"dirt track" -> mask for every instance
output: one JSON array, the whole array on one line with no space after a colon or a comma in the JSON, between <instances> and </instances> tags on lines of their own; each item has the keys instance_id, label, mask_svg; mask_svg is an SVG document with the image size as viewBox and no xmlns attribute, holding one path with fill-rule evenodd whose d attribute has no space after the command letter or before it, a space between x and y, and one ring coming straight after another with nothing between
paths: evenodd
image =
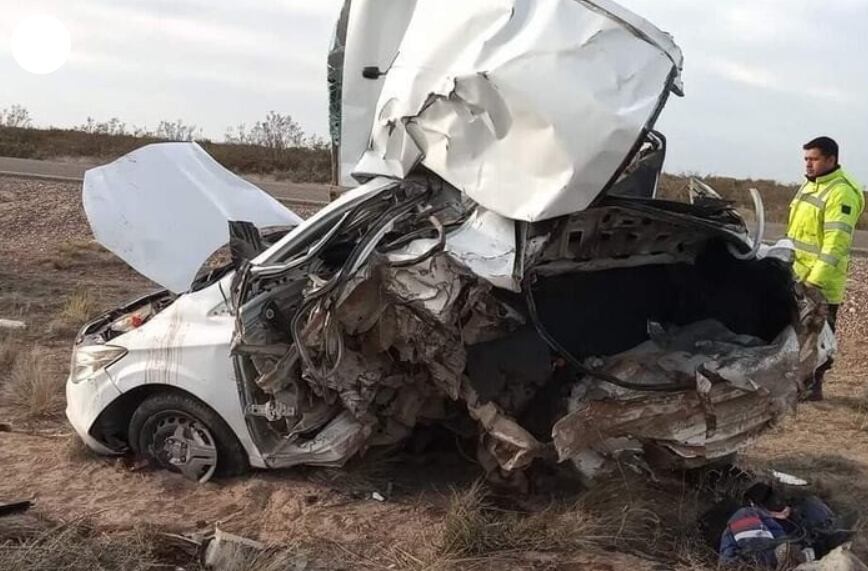
<instances>
[{"instance_id":1,"label":"dirt track","mask_svg":"<svg viewBox=\"0 0 868 571\"><path fill-rule=\"evenodd\" d=\"M409 552L420 558L429 553L447 507L449 488L465 486L479 475L478 468L452 453L434 453L415 458L401 455L392 461L369 459L347 471L302 469L268 473L258 472L241 479L197 485L165 472L134 472L126 461L83 455L69 437L69 429L56 411L32 422L6 403L0 403L0 419L23 432L0 433L0 501L35 496L40 511L55 518L89 514L104 529L125 529L144 521L181 532L222 520L226 530L278 542L303 541L320 545L351 568L408 567L398 553ZM69 293L81 288L94 292L96 312L153 287L111 256L82 245L91 240L74 184L0 177L0 317L26 319L29 328L19 342L22 349L36 345L45 348L51 374L62 387L69 357L70 332L55 325ZM748 464L777 467L820 482L837 506L868 516L868 407L865 388L868 377L868 262L858 259L851 281L850 296L840 314L841 351L829 383L827 402L800 406L799 413L756 443L743 457ZM525 553L511 563L519 568L560 569L660 569L659 564L610 553L598 559L586 553L562 553L553 559ZM383 503L371 499L371 492L385 493L391 483L393 496ZM860 554L868 555L864 533L859 539ZM0 370L0 383L9 372Z\"/></svg>"}]
</instances>

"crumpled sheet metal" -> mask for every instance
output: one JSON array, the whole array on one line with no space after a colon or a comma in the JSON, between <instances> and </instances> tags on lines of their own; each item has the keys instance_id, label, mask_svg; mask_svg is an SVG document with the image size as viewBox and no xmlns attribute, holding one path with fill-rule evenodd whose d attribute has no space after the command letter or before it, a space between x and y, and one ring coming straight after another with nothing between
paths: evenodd
<instances>
[{"instance_id":1,"label":"crumpled sheet metal","mask_svg":"<svg viewBox=\"0 0 868 571\"><path fill-rule=\"evenodd\" d=\"M521 291L521 279L516 270L516 225L514 221L479 207L473 211L465 222L446 237L445 250L453 260L464 267L476 276L499 288L517 292ZM414 258L429 250L437 241L433 239L417 239L402 248L389 253L390 260L398 261Z\"/></svg>"},{"instance_id":2,"label":"crumpled sheet metal","mask_svg":"<svg viewBox=\"0 0 868 571\"><path fill-rule=\"evenodd\" d=\"M496 462L498 468L507 472L511 472L527 468L535 458L543 456L546 450L545 446L541 443L514 419L505 413L494 402L483 402L472 388L465 384L462 390L462 397L466 404L471 418L478 422L482 430L480 436L480 448ZM496 466L486 467L489 471Z\"/></svg>"},{"instance_id":3,"label":"crumpled sheet metal","mask_svg":"<svg viewBox=\"0 0 868 571\"><path fill-rule=\"evenodd\" d=\"M646 449L664 450L686 462L724 457L745 447L760 433L783 415L794 410L801 384L801 347L816 336L798 334L793 326L786 328L771 345L760 344L752 338L733 334L715 322L704 321L681 328L681 337L668 346L651 341L607 360L605 372L636 382L659 382L666 379L683 381L691 370L697 389L674 393L639 393L586 379L591 389L576 390L571 403L571 412L556 423L552 430L553 442L560 461L575 459L580 470L594 456L614 456L625 450ZM704 339L691 348L684 343ZM601 467L591 462L593 471Z\"/></svg>"},{"instance_id":4,"label":"crumpled sheet metal","mask_svg":"<svg viewBox=\"0 0 868 571\"><path fill-rule=\"evenodd\" d=\"M329 467L341 467L352 457L365 447L372 431L371 426L361 422L353 416L351 412L344 410L319 431L313 439L300 442L289 440L265 461L275 467L285 467L300 464Z\"/></svg>"},{"instance_id":5,"label":"crumpled sheet metal","mask_svg":"<svg viewBox=\"0 0 868 571\"><path fill-rule=\"evenodd\" d=\"M564 0L480 0L469 4L458 0L417 0L381 89L372 120L369 146L355 166L353 174L360 178L376 175L404 178L419 164L424 165L486 208L513 220L538 221L584 210L615 176L646 128L653 123L670 90L682 64L682 55L670 38L645 21L612 2ZM347 130L355 119L349 120L344 131L342 155L354 155L360 151L348 143ZM355 49L352 42L360 13L351 15L347 54ZM343 97L345 114L355 99L353 87L346 84ZM345 78L349 81L361 72L347 64ZM376 87L359 85L362 100ZM387 29L388 43L401 34Z\"/></svg>"},{"instance_id":6,"label":"crumpled sheet metal","mask_svg":"<svg viewBox=\"0 0 868 571\"><path fill-rule=\"evenodd\" d=\"M520 315L506 307L490 294L491 286L471 275L444 252L409 267L394 267L383 257L375 255L330 311L339 325L345 348L339 366L325 378L325 389L339 398L343 407L369 429L364 443L352 453L372 445L398 441L407 436L420 417L430 418L444 397L455 401L467 394L463 376L466 365L466 345L508 334L523 323ZM505 417L480 405L471 409L471 414L485 425L490 425L496 442L506 439L516 443L522 440L522 429ZM316 358L322 357L325 318L316 314L305 333L305 344ZM530 453L520 450L503 457L507 466L523 466ZM309 381L320 396L328 396L315 381Z\"/></svg>"},{"instance_id":7,"label":"crumpled sheet metal","mask_svg":"<svg viewBox=\"0 0 868 571\"><path fill-rule=\"evenodd\" d=\"M657 324L649 325L650 340L624 353L605 359L603 371L635 383L692 382L692 387L677 393L639 392L586 378L575 386L569 413L554 424L551 444L541 442L494 400L482 399L466 377L467 346L509 336L524 324L522 316L490 294L491 286L478 279L447 251L410 267L395 267L382 255L375 255L331 311L339 324L346 348L340 365L325 381L328 389L366 430L365 438L355 439L344 451L353 454L373 445L396 442L407 436L420 418L435 418L423 410L444 399L463 401L469 414L480 426L479 458L492 477L510 478L540 457L571 462L589 478L608 465L607 459L624 453L677 458L685 465L699 465L739 450L794 407L801 387L800 369L816 365L817 351L803 352L804 343L816 343L820 323L807 308L799 327L787 327L771 345L753 336L735 334L718 322L710 319L667 331ZM314 327L306 344L315 354L324 337Z\"/></svg>"},{"instance_id":8,"label":"crumpled sheet metal","mask_svg":"<svg viewBox=\"0 0 868 571\"><path fill-rule=\"evenodd\" d=\"M835 336L828 322L828 309L824 301L814 288L807 288L804 284L798 283L794 286L798 295L799 331L802 341L799 358L800 362L800 369L799 373L801 378L809 378L820 364L825 363L834 356L838 348Z\"/></svg>"},{"instance_id":9,"label":"crumpled sheet metal","mask_svg":"<svg viewBox=\"0 0 868 571\"><path fill-rule=\"evenodd\" d=\"M367 416L384 427L369 444L396 441L408 435L426 402L435 392L465 402L470 417L480 424L480 447L499 469L509 472L522 470L543 453L545 447L493 402L483 402L463 377L467 361L466 347L508 335L524 322L522 315L490 295L491 286L469 274L458 258L446 252L409 267L392 267L382 259L373 263L335 311L345 333L365 350L365 354L346 352L342 364L328 381L331 388L338 392L343 403L358 417ZM373 413L379 393L384 387L396 394L389 407ZM407 366L424 369L425 374L407 375ZM399 364L393 357L397 353Z\"/></svg>"}]
</instances>

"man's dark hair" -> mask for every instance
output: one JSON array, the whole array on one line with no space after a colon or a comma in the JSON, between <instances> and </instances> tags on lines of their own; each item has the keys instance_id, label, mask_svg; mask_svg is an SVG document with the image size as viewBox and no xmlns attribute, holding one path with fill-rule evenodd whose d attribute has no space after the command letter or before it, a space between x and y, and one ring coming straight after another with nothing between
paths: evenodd
<instances>
[{"instance_id":1,"label":"man's dark hair","mask_svg":"<svg viewBox=\"0 0 868 571\"><path fill-rule=\"evenodd\" d=\"M744 494L744 501L769 510L778 511L782 510L786 505L775 488L762 482L753 484Z\"/></svg>"},{"instance_id":2,"label":"man's dark hair","mask_svg":"<svg viewBox=\"0 0 868 571\"><path fill-rule=\"evenodd\" d=\"M829 137L821 136L810 141L803 146L803 150L819 149L823 156L828 157L834 156L836 159L839 158L839 147L836 141Z\"/></svg>"}]
</instances>

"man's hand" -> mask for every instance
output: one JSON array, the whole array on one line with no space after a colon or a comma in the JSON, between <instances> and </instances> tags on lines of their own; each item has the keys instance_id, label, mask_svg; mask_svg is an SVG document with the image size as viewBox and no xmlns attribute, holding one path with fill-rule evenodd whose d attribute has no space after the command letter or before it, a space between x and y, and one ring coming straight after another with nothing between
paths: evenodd
<instances>
[{"instance_id":1,"label":"man's hand","mask_svg":"<svg viewBox=\"0 0 868 571\"><path fill-rule=\"evenodd\" d=\"M773 511L769 510L769 515L775 519L784 520L789 519L792 512L790 507L786 505L782 510L778 511Z\"/></svg>"}]
</instances>

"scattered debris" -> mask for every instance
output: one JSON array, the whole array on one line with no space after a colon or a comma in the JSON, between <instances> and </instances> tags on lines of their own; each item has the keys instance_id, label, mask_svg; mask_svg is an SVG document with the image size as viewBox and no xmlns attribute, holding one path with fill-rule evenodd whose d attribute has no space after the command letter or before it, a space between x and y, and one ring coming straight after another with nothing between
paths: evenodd
<instances>
[{"instance_id":1,"label":"scattered debris","mask_svg":"<svg viewBox=\"0 0 868 571\"><path fill-rule=\"evenodd\" d=\"M794 486L805 486L809 485L809 482L803 479L793 475L773 470L772 474L774 478L783 484Z\"/></svg>"},{"instance_id":2,"label":"scattered debris","mask_svg":"<svg viewBox=\"0 0 868 571\"><path fill-rule=\"evenodd\" d=\"M259 552L265 549L265 544L243 537L225 532L216 527L213 536L204 543L203 562L206 567L221 571L235 567L238 560L251 559Z\"/></svg>"},{"instance_id":3,"label":"scattered debris","mask_svg":"<svg viewBox=\"0 0 868 571\"><path fill-rule=\"evenodd\" d=\"M868 571L868 567L853 554L850 543L838 547L830 553L818 561L803 563L794 569L794 571Z\"/></svg>"},{"instance_id":4,"label":"scattered debris","mask_svg":"<svg viewBox=\"0 0 868 571\"><path fill-rule=\"evenodd\" d=\"M28 510L33 506L33 502L30 500L22 500L20 501L16 501L0 504L0 517L15 514L22 513Z\"/></svg>"},{"instance_id":5,"label":"scattered debris","mask_svg":"<svg viewBox=\"0 0 868 571\"><path fill-rule=\"evenodd\" d=\"M26 329L26 323L22 321L5 319L0 319L0 329L21 330Z\"/></svg>"}]
</instances>

